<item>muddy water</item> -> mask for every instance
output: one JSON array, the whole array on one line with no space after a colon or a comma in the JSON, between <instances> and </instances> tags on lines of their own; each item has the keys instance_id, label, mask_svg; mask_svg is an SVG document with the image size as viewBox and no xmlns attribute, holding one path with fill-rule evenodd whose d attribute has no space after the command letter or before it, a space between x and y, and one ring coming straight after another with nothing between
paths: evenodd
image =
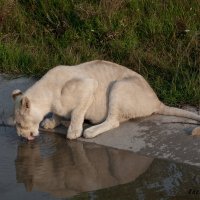
<instances>
[{"instance_id":1,"label":"muddy water","mask_svg":"<svg viewBox=\"0 0 200 200\"><path fill-rule=\"evenodd\" d=\"M75 141L66 142L64 135L55 134L43 134L33 142L28 142L17 137L14 128L0 127L0 199L4 200L15 199L103 199L159 199L162 197L167 200L169 196L187 197L200 197L200 181L200 169L195 167L142 156L129 152L92 144Z\"/></svg>"}]
</instances>

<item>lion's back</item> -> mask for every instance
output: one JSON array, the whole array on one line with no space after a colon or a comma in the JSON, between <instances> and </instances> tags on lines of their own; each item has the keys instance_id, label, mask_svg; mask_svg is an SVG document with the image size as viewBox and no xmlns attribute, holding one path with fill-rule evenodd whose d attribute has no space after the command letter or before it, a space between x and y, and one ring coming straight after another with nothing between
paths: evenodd
<instances>
[{"instance_id":1,"label":"lion's back","mask_svg":"<svg viewBox=\"0 0 200 200\"><path fill-rule=\"evenodd\" d=\"M98 82L98 86L94 94L94 100L92 104L89 108L87 112L85 117L95 123L98 123L106 119L108 108L109 94L113 84L117 81L130 76L140 76L140 75L129 69L120 65L111 62L100 60L96 60L73 66L58 66L49 71L46 75L46 84L48 81L48 85L52 85L52 88L62 88L65 83L66 82L74 78L89 78L94 79Z\"/></svg>"},{"instance_id":2,"label":"lion's back","mask_svg":"<svg viewBox=\"0 0 200 200\"><path fill-rule=\"evenodd\" d=\"M125 77L137 75L138 74L124 67L117 64L105 61L101 61L97 60L98 61L94 61L87 63L82 64L78 66L84 75L90 78L94 79L98 81L98 87L94 95L94 100L92 104L89 108L86 114L86 118L90 120L94 123L98 123L105 120L108 111L109 97L110 91L112 87L112 86L115 82L124 78Z\"/></svg>"},{"instance_id":3,"label":"lion's back","mask_svg":"<svg viewBox=\"0 0 200 200\"><path fill-rule=\"evenodd\" d=\"M99 85L108 84L114 81L119 80L125 77L126 76L136 75L137 73L123 66L119 65L118 64L102 60L97 60L85 63L78 65L78 66L84 74L88 74L86 75L96 80L101 84Z\"/></svg>"}]
</instances>

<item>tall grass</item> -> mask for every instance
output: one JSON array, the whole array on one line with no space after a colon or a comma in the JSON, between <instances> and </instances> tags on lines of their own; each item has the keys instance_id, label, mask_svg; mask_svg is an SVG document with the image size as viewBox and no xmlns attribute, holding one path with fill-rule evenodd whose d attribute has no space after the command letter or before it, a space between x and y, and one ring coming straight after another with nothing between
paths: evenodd
<instances>
[{"instance_id":1,"label":"tall grass","mask_svg":"<svg viewBox=\"0 0 200 200\"><path fill-rule=\"evenodd\" d=\"M61 64L72 65L95 59L103 59L112 61L126 66L142 74L150 83L162 100L169 104L174 105L188 104L199 105L200 95L200 13L199 11L200 3L198 0L112 0L70 0L66 1L50 0L2 0L0 3L0 72L29 75L38 77L42 75L53 66Z\"/></svg>"}]
</instances>

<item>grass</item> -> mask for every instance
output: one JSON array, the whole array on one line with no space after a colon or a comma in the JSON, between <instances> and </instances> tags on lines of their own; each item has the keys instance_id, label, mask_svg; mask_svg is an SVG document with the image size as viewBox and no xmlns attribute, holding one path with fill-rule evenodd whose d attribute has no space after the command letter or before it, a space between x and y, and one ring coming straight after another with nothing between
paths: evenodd
<instances>
[{"instance_id":1,"label":"grass","mask_svg":"<svg viewBox=\"0 0 200 200\"><path fill-rule=\"evenodd\" d=\"M48 70L54 66L61 64L72 65L95 59L103 59L115 62L128 67L140 73L147 79L158 95L161 100L170 105L178 105L189 104L198 106L200 98L200 14L199 10L200 4L198 0L153 0L81 0L43 0L39 1L33 0L1 0L0 5L0 72L21 75L40 77Z\"/></svg>"}]
</instances>

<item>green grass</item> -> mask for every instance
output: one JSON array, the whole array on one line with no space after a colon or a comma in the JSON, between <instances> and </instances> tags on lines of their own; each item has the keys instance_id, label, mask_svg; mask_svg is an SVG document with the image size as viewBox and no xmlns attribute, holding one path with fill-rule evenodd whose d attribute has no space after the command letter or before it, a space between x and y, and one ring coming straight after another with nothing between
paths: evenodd
<instances>
[{"instance_id":1,"label":"green grass","mask_svg":"<svg viewBox=\"0 0 200 200\"><path fill-rule=\"evenodd\" d=\"M115 62L128 67L142 74L150 83L160 98L166 103L171 105L184 104L199 105L200 95L200 16L199 8L200 4L198 0L129 0L57 0L1 0L0 5L0 72L18 75L25 75L39 77L43 75L46 71L55 66L61 64L72 65L91 60L98 59L103 59Z\"/></svg>"}]
</instances>

